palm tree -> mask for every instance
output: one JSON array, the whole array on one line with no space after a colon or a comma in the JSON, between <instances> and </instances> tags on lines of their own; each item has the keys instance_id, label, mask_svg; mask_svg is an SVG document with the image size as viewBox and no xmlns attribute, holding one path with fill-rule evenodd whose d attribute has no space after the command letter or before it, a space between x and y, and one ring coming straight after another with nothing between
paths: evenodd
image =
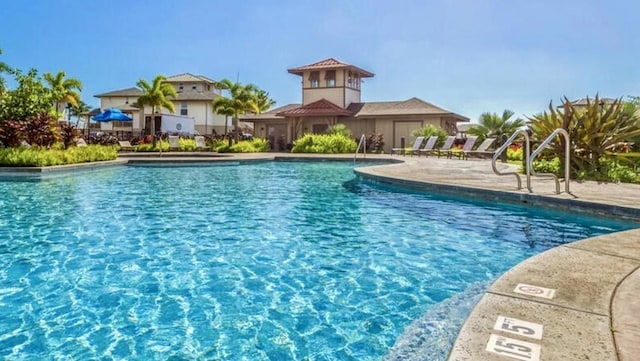
<instances>
[{"instance_id":1,"label":"palm tree","mask_svg":"<svg viewBox=\"0 0 640 361\"><path fill-rule=\"evenodd\" d=\"M80 81L74 78L65 79L65 72L61 71L54 75L50 73L44 74L44 79L49 85L53 100L55 104L55 112L61 112L60 107L61 103L69 104L72 106L76 106L80 100L80 94L74 90L81 91L82 89L82 85Z\"/></svg>"},{"instance_id":2,"label":"palm tree","mask_svg":"<svg viewBox=\"0 0 640 361\"><path fill-rule=\"evenodd\" d=\"M136 104L140 107L142 114L144 118L144 106L148 105L152 107L152 113L154 114L163 107L173 113L175 109L174 103L168 98L176 98L178 95L174 87L170 84L166 82L166 77L162 75L157 75L150 84L142 78L137 82L137 86L145 93L139 97ZM151 123L151 134L155 134L156 130L154 120Z\"/></svg>"},{"instance_id":3,"label":"palm tree","mask_svg":"<svg viewBox=\"0 0 640 361\"><path fill-rule=\"evenodd\" d=\"M256 91L255 97L255 101L256 107L258 111L258 114L269 110L276 103L274 99L269 98L269 93L261 89Z\"/></svg>"},{"instance_id":4,"label":"palm tree","mask_svg":"<svg viewBox=\"0 0 640 361\"><path fill-rule=\"evenodd\" d=\"M238 124L238 115L250 112L258 113L259 109L256 103L256 94L260 91L254 84L243 85L238 82L234 83L228 79L224 79L219 82L218 87L226 90L230 93L230 98L224 97L219 97L213 100L212 108L216 114L225 115L231 115L233 119L235 134L235 140L237 143L239 139Z\"/></svg>"},{"instance_id":5,"label":"palm tree","mask_svg":"<svg viewBox=\"0 0 640 361\"><path fill-rule=\"evenodd\" d=\"M472 135L476 135L482 138L496 138L500 140L503 135L510 135L515 132L515 130L525 125L525 121L521 118L517 118L513 120L510 120L514 114L512 110L504 109L502 116L501 116L496 113L492 113L486 112L481 114L478 125L470 127L467 132Z\"/></svg>"},{"instance_id":6,"label":"palm tree","mask_svg":"<svg viewBox=\"0 0 640 361\"><path fill-rule=\"evenodd\" d=\"M82 101L79 101L77 104L72 106L70 110L71 115L77 117L76 123L75 127L77 127L82 115L84 115L88 113L91 109L89 105Z\"/></svg>"}]
</instances>

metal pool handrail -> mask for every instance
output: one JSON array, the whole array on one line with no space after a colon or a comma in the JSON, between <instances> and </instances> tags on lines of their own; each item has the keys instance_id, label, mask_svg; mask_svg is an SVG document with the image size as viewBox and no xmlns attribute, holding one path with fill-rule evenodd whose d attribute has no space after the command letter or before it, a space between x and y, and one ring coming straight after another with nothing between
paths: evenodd
<instances>
[{"instance_id":1,"label":"metal pool handrail","mask_svg":"<svg viewBox=\"0 0 640 361\"><path fill-rule=\"evenodd\" d=\"M366 158L366 135L364 134L362 134L356 150L354 156L354 163L356 162L356 158L359 151L362 145L363 153L363 158Z\"/></svg>"},{"instance_id":2,"label":"metal pool handrail","mask_svg":"<svg viewBox=\"0 0 640 361\"><path fill-rule=\"evenodd\" d=\"M517 129L504 143L499 149L495 151L492 160L492 168L495 174L500 176L507 175L514 175L517 180L517 189L522 189L522 184L520 176L517 172L508 172L502 173L498 170L496 166L496 162L502 153L506 150L508 146L512 144L515 139L520 135L524 135L525 143L525 151L524 153L526 164L530 163L529 162L530 144L530 139L527 126L524 126ZM532 193L531 183L531 179L530 168L527 166L526 169L526 177L527 189Z\"/></svg>"},{"instance_id":3,"label":"metal pool handrail","mask_svg":"<svg viewBox=\"0 0 640 361\"><path fill-rule=\"evenodd\" d=\"M547 173L536 174L533 170L533 161L538 154L560 133L565 139L565 192L570 194L570 134L563 128L557 128L543 141L537 149L533 151L527 162L527 170L531 175L548 176L554 179L556 184L556 194L560 193L559 179L555 174Z\"/></svg>"}]
</instances>

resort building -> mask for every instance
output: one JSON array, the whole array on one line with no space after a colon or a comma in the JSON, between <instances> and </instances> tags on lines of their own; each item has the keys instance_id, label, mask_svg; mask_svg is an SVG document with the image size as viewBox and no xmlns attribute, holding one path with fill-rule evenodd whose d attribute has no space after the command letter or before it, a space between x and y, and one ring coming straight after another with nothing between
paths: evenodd
<instances>
[{"instance_id":1,"label":"resort building","mask_svg":"<svg viewBox=\"0 0 640 361\"><path fill-rule=\"evenodd\" d=\"M174 86L178 94L177 98L171 99L174 104L175 112L171 113L166 109L162 108L161 113L189 117L195 119L195 129L201 134L224 133L226 116L214 114L212 107L212 101L221 95L221 90L215 87L216 82L204 76L186 73L168 77L166 82ZM102 93L94 96L100 99L100 106L102 110L110 108L117 108L132 117L133 121L121 122L117 121L100 123L100 131L121 135L130 135L135 136L143 134L150 134L152 129L160 129L161 114L153 114L150 106L140 108L137 104L138 99L144 92L136 87ZM154 128L152 122L156 123Z\"/></svg>"},{"instance_id":2,"label":"resort building","mask_svg":"<svg viewBox=\"0 0 640 361\"><path fill-rule=\"evenodd\" d=\"M302 77L302 104L293 104L282 106L264 113L241 116L240 120L254 123L254 136L269 139L272 148L279 151L284 150L296 139L306 133L323 133L330 126L340 123L346 125L356 138L363 134L369 135L374 133L383 134L385 143L385 152L390 152L391 148L400 146L403 138L406 146L412 144L414 138L411 133L429 124L441 127L453 136L457 133L456 122L468 122L469 118L444 109L416 97L405 100L376 102L361 102L361 86L364 78L371 78L375 74L358 67L330 58L312 64L288 69L288 73Z\"/></svg>"}]
</instances>

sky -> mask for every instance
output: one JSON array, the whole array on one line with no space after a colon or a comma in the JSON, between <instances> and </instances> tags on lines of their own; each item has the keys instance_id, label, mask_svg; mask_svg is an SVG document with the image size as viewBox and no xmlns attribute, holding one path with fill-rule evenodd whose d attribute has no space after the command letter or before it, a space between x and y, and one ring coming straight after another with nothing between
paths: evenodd
<instances>
[{"instance_id":1,"label":"sky","mask_svg":"<svg viewBox=\"0 0 640 361\"><path fill-rule=\"evenodd\" d=\"M300 77L286 72L290 68L309 64L331 57L375 73L362 84L362 101L396 101L416 97L477 121L481 113L511 110L523 118L545 110L551 101L558 105L565 96L570 100L597 95L614 98L640 95L640 0L397 0L326 0L318 1L296 0L226 0L109 0L0 0L0 61L24 71L34 67L41 73L62 71L83 83L82 100L94 107L100 106L96 94L132 87L141 79L151 80L157 75L170 76L185 73L254 84L268 92L278 106L301 102Z\"/></svg>"}]
</instances>

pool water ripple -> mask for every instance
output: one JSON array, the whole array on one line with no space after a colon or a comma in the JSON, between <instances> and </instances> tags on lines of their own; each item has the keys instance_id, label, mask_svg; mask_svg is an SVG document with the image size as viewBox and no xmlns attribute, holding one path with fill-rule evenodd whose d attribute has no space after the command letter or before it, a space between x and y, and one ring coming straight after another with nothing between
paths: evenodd
<instances>
[{"instance_id":1,"label":"pool water ripple","mask_svg":"<svg viewBox=\"0 0 640 361\"><path fill-rule=\"evenodd\" d=\"M629 228L628 224L516 207L448 199L354 181L351 163L320 162L316 163L261 163L231 167L118 167L35 182L0 182L3 197L0 207L0 357L18 360L45 359L105 359L148 360L181 359L264 360L376 360L388 353L407 328L439 304L446 302L478 282L486 284L523 259L558 244L597 234ZM431 312L439 319L421 324L447 328L446 312Z\"/></svg>"}]
</instances>

